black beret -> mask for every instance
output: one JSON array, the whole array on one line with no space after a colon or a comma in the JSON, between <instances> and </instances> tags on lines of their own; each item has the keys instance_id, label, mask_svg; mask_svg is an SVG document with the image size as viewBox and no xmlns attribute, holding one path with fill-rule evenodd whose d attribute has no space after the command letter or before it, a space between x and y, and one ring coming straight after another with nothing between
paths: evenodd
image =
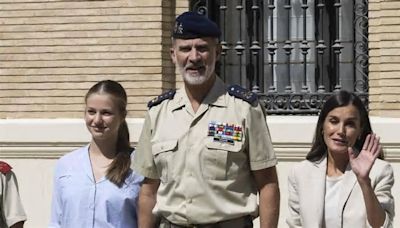
<instances>
[{"instance_id":1,"label":"black beret","mask_svg":"<svg viewBox=\"0 0 400 228\"><path fill-rule=\"evenodd\" d=\"M189 11L179 15L176 19L174 29L172 35L173 38L184 39L191 39L203 37L210 37L219 38L221 34L219 27L212 21L205 16L199 14L194 12Z\"/></svg>"}]
</instances>

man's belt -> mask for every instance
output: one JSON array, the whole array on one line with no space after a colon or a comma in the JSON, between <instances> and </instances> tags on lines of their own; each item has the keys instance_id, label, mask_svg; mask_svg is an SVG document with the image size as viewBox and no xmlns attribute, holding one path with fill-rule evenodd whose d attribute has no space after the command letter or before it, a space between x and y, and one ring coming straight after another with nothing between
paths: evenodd
<instances>
[{"instance_id":1,"label":"man's belt","mask_svg":"<svg viewBox=\"0 0 400 228\"><path fill-rule=\"evenodd\" d=\"M245 216L233 219L221 221L216 223L200 224L195 224L183 225L175 224L163 217L161 217L160 226L160 228L252 228L253 226L252 218L250 215L246 216Z\"/></svg>"}]
</instances>

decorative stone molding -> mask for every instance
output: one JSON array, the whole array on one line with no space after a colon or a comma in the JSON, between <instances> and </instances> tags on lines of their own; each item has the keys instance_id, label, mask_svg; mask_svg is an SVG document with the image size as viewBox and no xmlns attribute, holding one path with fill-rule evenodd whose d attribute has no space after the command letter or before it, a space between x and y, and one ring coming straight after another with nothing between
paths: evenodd
<instances>
[{"instance_id":1,"label":"decorative stone molding","mask_svg":"<svg viewBox=\"0 0 400 228\"><path fill-rule=\"evenodd\" d=\"M17 158L32 159L49 158L56 159L64 154L88 143L91 138L82 119L15 119L9 120L5 120L0 120L0 158ZM303 160L310 148L317 120L317 116L268 116L267 120L272 139L277 156L280 161L296 161ZM384 148L386 159L393 162L400 162L400 141L398 138L400 126L400 118L392 118L370 117L374 130L381 138ZM138 142L144 119L138 118L127 119L130 132L131 143L135 144Z\"/></svg>"}]
</instances>

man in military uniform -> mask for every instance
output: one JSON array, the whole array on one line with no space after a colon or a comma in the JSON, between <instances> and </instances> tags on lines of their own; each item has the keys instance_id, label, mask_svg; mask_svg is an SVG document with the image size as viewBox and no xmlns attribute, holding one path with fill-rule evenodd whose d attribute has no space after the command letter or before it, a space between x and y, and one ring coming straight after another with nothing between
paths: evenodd
<instances>
[{"instance_id":1,"label":"man in military uniform","mask_svg":"<svg viewBox=\"0 0 400 228\"><path fill-rule=\"evenodd\" d=\"M15 175L11 170L11 167L7 163L0 161L0 228L8 228L6 227L14 228L22 228L25 220L26 220L26 216L21 203L18 191L17 182Z\"/></svg>"},{"instance_id":2,"label":"man in military uniform","mask_svg":"<svg viewBox=\"0 0 400 228\"><path fill-rule=\"evenodd\" d=\"M218 39L220 31L216 24L205 17L192 12L185 12L177 18L173 34L171 53L172 60L183 77L184 88L163 94L148 103L149 110L145 118L143 129L133 164L135 170L146 177L142 185L139 200L139 227L154 227L155 223L162 227L252 227L252 219L259 215L261 227L277 227L279 212L279 190L275 166L277 162L272 146L264 112L257 99L256 95L238 86L227 87L217 76L214 70L215 64L219 57L221 49ZM259 207L257 203L257 193L259 193Z\"/></svg>"}]
</instances>

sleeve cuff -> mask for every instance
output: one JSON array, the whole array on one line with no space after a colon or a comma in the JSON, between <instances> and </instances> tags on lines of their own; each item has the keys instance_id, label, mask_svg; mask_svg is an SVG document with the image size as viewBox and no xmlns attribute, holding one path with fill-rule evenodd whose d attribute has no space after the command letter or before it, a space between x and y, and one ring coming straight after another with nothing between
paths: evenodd
<instances>
[{"instance_id":1,"label":"sleeve cuff","mask_svg":"<svg viewBox=\"0 0 400 228\"><path fill-rule=\"evenodd\" d=\"M250 169L254 171L255 170L259 170L272 167L277 165L277 159L275 158L270 160L256 161L251 161L250 164Z\"/></svg>"},{"instance_id":2,"label":"sleeve cuff","mask_svg":"<svg viewBox=\"0 0 400 228\"><path fill-rule=\"evenodd\" d=\"M154 179L160 179L160 178L157 173L156 171L152 170L146 169L143 167L133 167L133 170L139 174L147 178Z\"/></svg>"},{"instance_id":3,"label":"sleeve cuff","mask_svg":"<svg viewBox=\"0 0 400 228\"><path fill-rule=\"evenodd\" d=\"M22 221L26 221L27 220L26 216L15 216L17 217L13 217L6 220L6 222L8 226L9 227L10 227L15 224Z\"/></svg>"}]
</instances>

